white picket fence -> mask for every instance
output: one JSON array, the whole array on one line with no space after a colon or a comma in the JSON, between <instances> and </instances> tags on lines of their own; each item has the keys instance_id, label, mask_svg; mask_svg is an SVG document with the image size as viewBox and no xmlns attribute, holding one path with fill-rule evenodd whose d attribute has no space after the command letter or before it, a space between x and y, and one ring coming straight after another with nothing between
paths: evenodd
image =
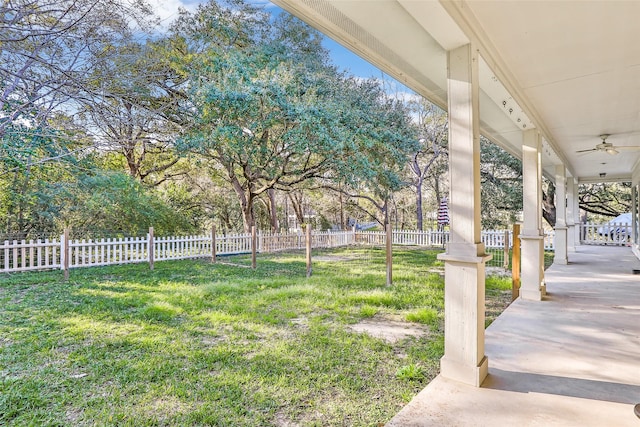
<instances>
[{"instance_id":1,"label":"white picket fence","mask_svg":"<svg viewBox=\"0 0 640 427\"><path fill-rule=\"evenodd\" d=\"M444 247L449 240L449 232L445 231L425 230L427 231L405 230L393 230L392 238L395 245L411 245L427 247ZM371 245L385 245L386 234L384 231L356 231L356 243Z\"/></svg>"},{"instance_id":2,"label":"white picket fence","mask_svg":"<svg viewBox=\"0 0 640 427\"><path fill-rule=\"evenodd\" d=\"M67 254L63 235L58 239L7 241L0 243L0 273L57 269L64 269L66 263L65 256L68 256L68 267L72 268L183 259L213 257L212 235L156 237L149 235L145 237L128 237L120 238L69 240ZM380 246L385 244L385 233L381 231L351 231L318 231L312 233L312 248L330 248L359 244ZM305 248L306 241L303 233L258 233L256 237L256 253L266 253ZM425 231L393 230L393 244L443 248L449 240L449 231ZM215 253L219 256L252 253L252 234L228 234L215 236ZM499 230L487 230L482 232L482 240L487 248L495 249L504 248L506 238L510 246L513 240L511 231ZM545 249L553 251L552 236L545 238ZM153 251L149 251L150 241L153 241Z\"/></svg>"}]
</instances>

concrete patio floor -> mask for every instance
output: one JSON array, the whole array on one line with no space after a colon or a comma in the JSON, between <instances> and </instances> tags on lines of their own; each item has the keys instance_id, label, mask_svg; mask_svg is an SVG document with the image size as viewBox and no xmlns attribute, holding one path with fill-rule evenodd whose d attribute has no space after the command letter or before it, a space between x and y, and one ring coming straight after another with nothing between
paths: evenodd
<instances>
[{"instance_id":1,"label":"concrete patio floor","mask_svg":"<svg viewBox=\"0 0 640 427\"><path fill-rule=\"evenodd\" d=\"M569 254L569 265L553 265L546 271L547 295L542 302L515 300L486 331L486 354L489 359L489 375L480 388L465 385L438 376L386 425L390 427L403 426L640 426L640 420L634 415L634 405L640 402L640 275L633 275L633 269L640 269L640 262L627 247L579 246L576 252Z\"/></svg>"}]
</instances>

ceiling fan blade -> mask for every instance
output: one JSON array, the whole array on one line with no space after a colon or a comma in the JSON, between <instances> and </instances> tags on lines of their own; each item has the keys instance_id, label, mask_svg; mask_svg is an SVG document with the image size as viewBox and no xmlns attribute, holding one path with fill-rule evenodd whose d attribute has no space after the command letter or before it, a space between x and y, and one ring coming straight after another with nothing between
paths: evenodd
<instances>
[{"instance_id":1,"label":"ceiling fan blade","mask_svg":"<svg viewBox=\"0 0 640 427\"><path fill-rule=\"evenodd\" d=\"M615 148L617 150L640 150L640 146L615 146L612 148Z\"/></svg>"},{"instance_id":2,"label":"ceiling fan blade","mask_svg":"<svg viewBox=\"0 0 640 427\"><path fill-rule=\"evenodd\" d=\"M599 151L598 149L594 148L591 149L579 150L575 152L577 153L589 152L594 151Z\"/></svg>"}]
</instances>

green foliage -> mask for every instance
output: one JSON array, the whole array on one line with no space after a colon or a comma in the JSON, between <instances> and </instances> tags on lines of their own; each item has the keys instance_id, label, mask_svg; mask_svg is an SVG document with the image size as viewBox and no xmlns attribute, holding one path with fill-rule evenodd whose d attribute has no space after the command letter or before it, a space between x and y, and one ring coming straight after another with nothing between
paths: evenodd
<instances>
[{"instance_id":1,"label":"green foliage","mask_svg":"<svg viewBox=\"0 0 640 427\"><path fill-rule=\"evenodd\" d=\"M179 148L216 160L234 189L243 212L246 230L254 221L253 204L258 196L271 189L289 191L313 180L321 179L336 182L368 182L370 187L393 191L402 185L396 164L402 164L406 161L408 141L414 141L409 116L400 103L389 101L378 83L373 81L360 81L337 72L329 62L327 53L322 46L320 35L290 16L281 17L271 22L266 22L234 2L230 8L255 17L260 26L262 38L249 37L252 20L241 24L225 17L218 23L245 41L234 49L228 49L229 41L223 35L195 33L200 21L210 19L210 14L228 16L225 8L213 10L207 7L190 17L185 16L180 27L180 36L199 41L200 50L190 63L188 71L192 83L190 95L195 111L195 125L178 142Z\"/></svg>"},{"instance_id":2,"label":"green foliage","mask_svg":"<svg viewBox=\"0 0 640 427\"><path fill-rule=\"evenodd\" d=\"M631 183L596 183L594 184L582 184L579 188L579 204L580 208L589 213L589 220L594 222L607 221L613 217L631 211Z\"/></svg>"},{"instance_id":3,"label":"green foliage","mask_svg":"<svg viewBox=\"0 0 640 427\"><path fill-rule=\"evenodd\" d=\"M496 145L482 138L481 143L481 204L482 226L486 229L498 229L507 227L515 222L517 213L522 210L522 165L520 161Z\"/></svg>"},{"instance_id":4,"label":"green foliage","mask_svg":"<svg viewBox=\"0 0 640 427\"><path fill-rule=\"evenodd\" d=\"M193 227L180 212L171 207L152 191L145 188L138 182L126 174L119 172L105 172L99 174L84 176L77 183L79 191L73 195L71 206L65 209L63 217L66 221L65 225L76 229L85 230L101 234L111 232L127 235L133 235L146 234L148 228L153 226L156 234L163 235L192 231Z\"/></svg>"}]
</instances>

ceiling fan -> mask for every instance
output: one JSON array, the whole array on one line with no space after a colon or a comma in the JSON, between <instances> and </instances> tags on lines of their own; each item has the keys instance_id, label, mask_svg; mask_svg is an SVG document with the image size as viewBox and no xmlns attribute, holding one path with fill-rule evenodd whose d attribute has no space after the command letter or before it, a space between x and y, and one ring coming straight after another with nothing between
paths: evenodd
<instances>
[{"instance_id":1,"label":"ceiling fan","mask_svg":"<svg viewBox=\"0 0 640 427\"><path fill-rule=\"evenodd\" d=\"M605 152L611 155L614 155L618 154L620 150L640 150L640 146L615 146L611 143L605 141L611 135L607 134L603 134L599 136L602 140L602 142L596 145L595 148L575 151L578 153L596 151Z\"/></svg>"}]
</instances>

